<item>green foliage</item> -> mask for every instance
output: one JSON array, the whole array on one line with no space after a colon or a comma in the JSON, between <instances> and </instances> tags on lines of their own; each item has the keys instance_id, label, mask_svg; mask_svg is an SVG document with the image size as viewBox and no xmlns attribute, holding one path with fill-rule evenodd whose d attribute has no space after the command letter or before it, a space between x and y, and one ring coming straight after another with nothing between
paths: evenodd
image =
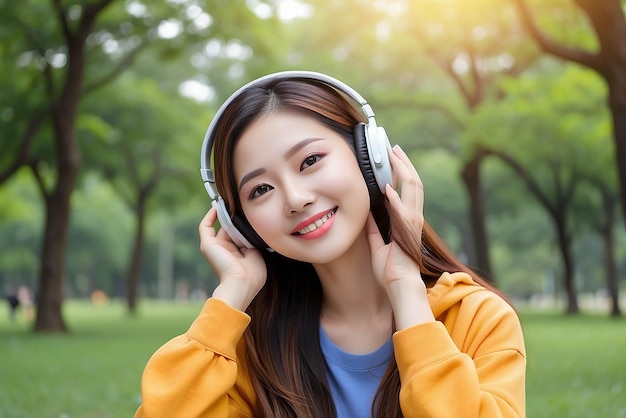
<instances>
[{"instance_id":1,"label":"green foliage","mask_svg":"<svg viewBox=\"0 0 626 418\"><path fill-rule=\"evenodd\" d=\"M122 280L126 261L130 248L129 232L132 228L130 215L110 185L98 178L94 173L85 179L81 188L74 194L72 204L74 208L71 221L70 230L67 262L68 278L68 296L81 297L88 297L94 289L101 289L110 294L116 294Z\"/></svg>"},{"instance_id":2,"label":"green foliage","mask_svg":"<svg viewBox=\"0 0 626 418\"><path fill-rule=\"evenodd\" d=\"M586 50L593 51L597 49L598 45L598 41L591 26L590 22L584 14L575 6L575 2L570 0L528 0L532 8L536 13L538 23L542 30L555 40L569 46Z\"/></svg>"},{"instance_id":3,"label":"green foliage","mask_svg":"<svg viewBox=\"0 0 626 418\"><path fill-rule=\"evenodd\" d=\"M409 154L417 169L424 185L425 192L424 212L426 221L433 227L451 249L459 255L463 247L462 243L465 221L465 214L467 209L466 196L458 180L460 165L460 160L444 150L440 149L426 152L417 151Z\"/></svg>"},{"instance_id":4,"label":"green foliage","mask_svg":"<svg viewBox=\"0 0 626 418\"><path fill-rule=\"evenodd\" d=\"M211 56L205 46L213 40L225 49L236 44L243 50L271 51L264 43L274 41L276 19L259 19L244 1L209 0L197 3L163 1L149 2L110 2L96 18L93 27L83 25L96 3L86 1L69 4L31 0L21 4L1 2L0 33L3 41L0 51L0 74L4 75L0 92L0 118L2 122L0 162L0 172L10 167L22 148L28 151L21 163L33 166L46 193L54 189L57 178L57 145L50 117L64 100L67 86L76 86L84 96L75 127L84 165L81 188L75 197L66 270L68 276L66 293L83 295L96 286L116 293L134 230L119 202L125 202L131 211L136 210L142 197L148 195L154 208L173 211L181 199L189 203L192 192L205 195L197 170L200 144L208 120L199 104L181 96L179 88L182 82L219 67L222 60L234 66L247 60L250 54ZM0 269L0 278L11 276L25 264L32 267L18 275L31 277L37 269L36 237L26 233L25 245L4 252ZM11 247L10 239L24 229L16 224L20 220L18 205L0 204L0 212L7 215L0 223L7 232L0 241L0 247ZM67 33L81 32L89 28L83 52L75 48L81 43L67 44ZM84 58L85 70L68 78L73 63L81 63ZM34 206L40 215L47 208L41 202ZM256 36L264 27L265 37Z\"/></svg>"},{"instance_id":5,"label":"green foliage","mask_svg":"<svg viewBox=\"0 0 626 418\"><path fill-rule=\"evenodd\" d=\"M23 169L16 177L14 181L0 188L0 284L15 286L22 284L34 286L37 272L37 263L39 251L39 242L41 234L42 220L38 193L27 171ZM0 285L0 291L4 291L4 286Z\"/></svg>"},{"instance_id":6,"label":"green foliage","mask_svg":"<svg viewBox=\"0 0 626 418\"><path fill-rule=\"evenodd\" d=\"M520 164L529 180L546 199L541 205L554 212L562 208L567 210L569 233L581 240L584 233L605 222L604 203L601 199L599 185L615 195L617 191L610 132L610 119L606 108L602 106L605 88L600 79L586 71L570 65L539 74L532 72L515 79L507 79L502 82L503 99L483 103L473 116L464 137L466 141L508 155ZM546 281L559 274L559 253L552 248L557 243L553 233L545 233L554 229L546 222L547 212L543 215L527 205L519 205L522 199L532 202L538 202L536 194L531 194L526 184L517 179L518 175L503 168L497 159L482 167L489 190L489 205L495 215L491 216L490 234L495 243L494 256L498 277L505 276L501 284L516 295L528 295L544 289ZM602 254L594 251L596 262L591 261L590 251L579 251L576 258L579 271L587 284L594 282L596 288L603 287ZM512 225L524 226L513 234ZM522 277L532 271L531 281ZM568 189L575 193L568 198Z\"/></svg>"},{"instance_id":7,"label":"green foliage","mask_svg":"<svg viewBox=\"0 0 626 418\"><path fill-rule=\"evenodd\" d=\"M600 178L613 183L616 177L606 177L606 167L615 164L608 159L611 154L610 125L608 112L602 105L604 89L601 81L588 72L572 66L566 66L563 71L539 75L533 74L503 81L504 99L485 103L478 109L464 135L467 141L504 153L512 157L526 168L530 177L554 205L570 184L593 178Z\"/></svg>"},{"instance_id":8,"label":"green foliage","mask_svg":"<svg viewBox=\"0 0 626 418\"><path fill-rule=\"evenodd\" d=\"M610 140L611 123L605 105L606 87L594 74L547 59L536 60L537 49L522 31L511 5L492 0L466 1L397 0L384 2L322 0L310 3L310 17L280 21L281 1L208 0L195 3L178 1L112 2L98 18L87 43L84 97L75 127L84 162L80 182L74 199L67 264L67 295L84 295L94 286L123 295L119 282L125 268L134 232L133 212L136 208L139 190L157 176L149 199L142 285L145 294L154 294L164 227L172 234L173 276L209 291L216 279L197 249L197 225L210 205L198 174L201 139L217 105L243 82L268 72L289 68L320 70L346 81L369 100L393 142L401 144L412 157L426 185L425 216L456 252L468 246L467 197L458 177L464 158L480 144L509 153L527 167L547 195L555 196L559 186L575 180L576 193L568 210L577 235L574 246L585 291L602 287L602 264L595 233L603 206L602 193L616 194L615 152ZM29 127L37 127L31 150L44 185L50 190L56 179L54 132L48 117L67 75L66 49L50 1L28 0L24 2L0 1L0 173L12 162ZM480 170L497 281L506 291L523 297L542 290L558 270L558 256L546 213L533 200L516 174L491 158ZM0 188L0 280L31 281L35 277L45 208L29 170L24 169ZM580 12L568 0L533 1L541 27L558 40L592 50L597 44ZM485 80L482 105L473 111L453 78L460 79L469 91L477 87L467 64L473 59ZM181 94L180 85L189 79L208 88L206 100L197 102ZM69 27L75 29L89 2L71 2ZM619 263L626 261L623 227L617 235ZM504 73L513 75L501 82L493 82ZM532 69L516 75L532 63Z\"/></svg>"}]
</instances>

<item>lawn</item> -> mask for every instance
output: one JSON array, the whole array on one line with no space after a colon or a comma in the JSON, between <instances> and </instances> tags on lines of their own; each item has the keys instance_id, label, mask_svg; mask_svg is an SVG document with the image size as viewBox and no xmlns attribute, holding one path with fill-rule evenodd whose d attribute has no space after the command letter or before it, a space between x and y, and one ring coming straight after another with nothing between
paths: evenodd
<instances>
[{"instance_id":1,"label":"lawn","mask_svg":"<svg viewBox=\"0 0 626 418\"><path fill-rule=\"evenodd\" d=\"M143 301L138 317L128 317L122 305L113 302L103 307L95 307L85 302L72 302L65 303L64 314L71 331L68 335L37 335L30 333L24 320L10 324L7 314L0 316L0 418L112 418L131 417L140 401L140 377L145 363L154 350L171 337L184 331L200 309L200 304ZM527 414L529 418L555 417L562 418L626 418L626 319L612 320L603 316L586 315L572 318L556 314L524 312L522 316L528 353Z\"/></svg>"},{"instance_id":2,"label":"lawn","mask_svg":"<svg viewBox=\"0 0 626 418\"><path fill-rule=\"evenodd\" d=\"M142 302L138 317L129 317L121 304L113 303L103 307L96 307L84 302L66 302L63 312L71 332L66 335L31 334L24 323L10 324L7 315L0 316L0 418L115 418L132 417L140 401L140 380L142 371L150 355L169 338L184 332L200 309L202 305L150 302Z\"/></svg>"},{"instance_id":3,"label":"lawn","mask_svg":"<svg viewBox=\"0 0 626 418\"><path fill-rule=\"evenodd\" d=\"M527 417L532 418L554 417L565 418L626 418L626 318L612 319L605 316L589 315L566 317L561 314L548 314L524 313L522 318L526 342L528 363L527 374Z\"/></svg>"}]
</instances>

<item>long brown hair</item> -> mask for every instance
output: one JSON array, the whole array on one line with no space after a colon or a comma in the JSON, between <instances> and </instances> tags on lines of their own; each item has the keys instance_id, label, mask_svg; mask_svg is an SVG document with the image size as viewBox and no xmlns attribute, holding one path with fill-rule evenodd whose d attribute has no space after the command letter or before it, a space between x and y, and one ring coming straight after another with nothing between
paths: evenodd
<instances>
[{"instance_id":1,"label":"long brown hair","mask_svg":"<svg viewBox=\"0 0 626 418\"><path fill-rule=\"evenodd\" d=\"M336 413L326 374L326 365L320 346L319 334L322 290L318 276L311 264L292 260L276 253L263 251L268 274L266 284L247 309L252 321L244 335L246 341L251 382L257 395L256 415L265 417L300 418L335 417ZM214 151L216 187L228 206L231 216L237 218L249 234L255 234L242 212L232 168L232 156L236 143L249 124L261 115L274 111L298 112L315 118L334 130L352 144L352 133L355 125L365 119L342 94L320 82L297 80L282 80L254 85L233 100L216 125ZM428 287L435 283L443 272L466 271L477 282L493 290L493 287L460 262L446 247L429 225L425 224L421 235L389 206L386 202L370 207L383 238L388 242L392 239L419 264L422 276ZM400 381L397 365L393 359L377 391L372 408L372 416L394 418L402 416L399 403Z\"/></svg>"}]
</instances>

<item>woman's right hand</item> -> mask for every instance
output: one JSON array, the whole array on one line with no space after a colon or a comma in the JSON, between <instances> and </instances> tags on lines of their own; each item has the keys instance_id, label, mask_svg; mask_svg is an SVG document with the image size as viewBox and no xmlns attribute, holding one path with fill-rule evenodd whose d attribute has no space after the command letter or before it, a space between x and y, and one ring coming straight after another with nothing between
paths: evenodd
<instances>
[{"instance_id":1,"label":"woman's right hand","mask_svg":"<svg viewBox=\"0 0 626 418\"><path fill-rule=\"evenodd\" d=\"M205 216L199 225L200 247L202 253L208 261L219 278L220 283L213 292L213 297L222 300L238 310L245 311L248 306L264 285L267 277L267 269L259 249L238 248L222 228L217 233L214 225L217 220L217 207L212 207Z\"/></svg>"}]
</instances>

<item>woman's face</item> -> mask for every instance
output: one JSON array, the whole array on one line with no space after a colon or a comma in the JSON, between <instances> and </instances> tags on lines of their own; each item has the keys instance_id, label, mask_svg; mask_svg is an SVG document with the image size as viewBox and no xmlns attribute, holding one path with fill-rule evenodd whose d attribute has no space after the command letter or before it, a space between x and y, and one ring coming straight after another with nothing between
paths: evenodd
<instances>
[{"instance_id":1,"label":"woman's face","mask_svg":"<svg viewBox=\"0 0 626 418\"><path fill-rule=\"evenodd\" d=\"M234 150L233 160L238 192L244 213L253 228L272 249L287 257L316 264L329 263L344 254L362 232L369 212L369 198L368 191L352 149L340 135L315 119L297 113L273 112L257 119L244 132Z\"/></svg>"}]
</instances>

